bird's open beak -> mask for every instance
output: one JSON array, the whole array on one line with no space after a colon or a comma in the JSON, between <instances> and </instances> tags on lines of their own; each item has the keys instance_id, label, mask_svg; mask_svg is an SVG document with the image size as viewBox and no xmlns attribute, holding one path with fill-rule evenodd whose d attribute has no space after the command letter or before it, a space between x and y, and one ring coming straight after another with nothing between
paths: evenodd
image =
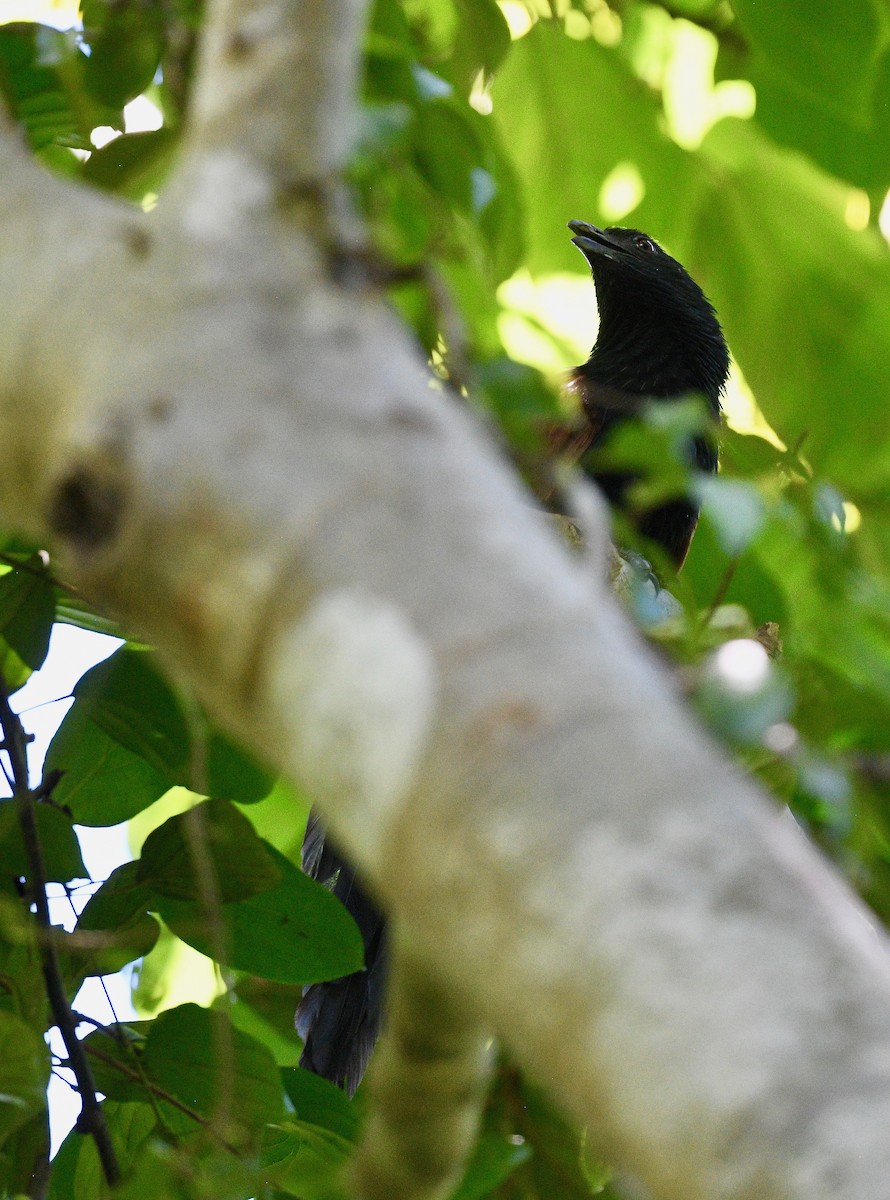
<instances>
[{"instance_id":1,"label":"bird's open beak","mask_svg":"<svg viewBox=\"0 0 890 1200\"><path fill-rule=\"evenodd\" d=\"M607 232L597 227L578 220L572 220L568 222L568 227L574 234L572 241L581 251L593 268L594 260L603 257L615 259L621 255L621 249L609 236Z\"/></svg>"}]
</instances>

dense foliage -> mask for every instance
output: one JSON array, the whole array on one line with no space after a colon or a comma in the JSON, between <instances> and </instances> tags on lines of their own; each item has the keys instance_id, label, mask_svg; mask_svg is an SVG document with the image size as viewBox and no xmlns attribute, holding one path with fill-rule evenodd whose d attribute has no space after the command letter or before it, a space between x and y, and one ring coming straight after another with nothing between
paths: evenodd
<instances>
[{"instance_id":1,"label":"dense foliage","mask_svg":"<svg viewBox=\"0 0 890 1200\"><path fill-rule=\"evenodd\" d=\"M638 225L659 239L700 281L720 312L739 370L727 403L720 478L700 482L705 512L684 574L670 585L683 609L666 622L637 606L649 634L672 652L694 704L739 756L814 835L885 921L890 913L890 435L883 379L890 354L890 259L877 222L890 184L890 143L880 120L890 93L890 24L877 0L851 0L847 5L680 0L667 6L628 0L377 0L367 37L362 130L350 182L369 229L368 262L445 381L495 422L527 482L543 494L554 478L547 451L553 427L571 422L558 377L580 354L575 324L563 326L549 298L575 294L586 269L564 230L568 218ZM145 1021L94 1028L85 1041L124 1175L121 1197L338 1197L337 1171L358 1137L363 1105L294 1067L300 1050L291 1020L300 985L356 969L362 956L355 930L335 900L293 866L306 801L274 782L163 677L147 648L129 644L83 678L45 764L47 802L36 809L48 880L72 886L86 875L73 825L103 826L134 818L142 854L101 883L59 946L69 998L84 981L147 955L139 998ZM203 16L198 0L83 0L83 28L68 32L25 21L0 26L0 92L37 156L52 169L151 208L176 160ZM23 1192L46 1147L44 1031L51 1025L32 925L20 898L30 869L11 801L0 804L0 1194ZM505 1061L490 1096L478 1149L459 1199L620 1194L607 1169L590 1162L585 1140ZM108 630L54 575L46 556L10 537L2 547L0 667L11 692L42 664L54 620ZM187 1003L156 1013L175 936L219 962L227 994L208 1009ZM667 423L655 417L609 452L651 470L649 490L685 482L672 450L695 411L680 405ZM55 1160L49 1193L53 1200L87 1200L107 1193L92 1140L72 1131ZM144 94L159 108L158 130L123 133L96 150L94 129L125 130L123 106ZM766 650L757 672L740 682L718 649L745 638Z\"/></svg>"}]
</instances>

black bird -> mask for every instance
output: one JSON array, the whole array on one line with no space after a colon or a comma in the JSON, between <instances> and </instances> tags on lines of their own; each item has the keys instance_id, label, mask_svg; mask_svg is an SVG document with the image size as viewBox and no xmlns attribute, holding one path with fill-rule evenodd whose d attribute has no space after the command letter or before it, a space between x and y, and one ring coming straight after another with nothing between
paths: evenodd
<instances>
[{"instance_id":1,"label":"black bird","mask_svg":"<svg viewBox=\"0 0 890 1200\"><path fill-rule=\"evenodd\" d=\"M602 229L574 219L567 224L575 236L571 239L589 262L595 283L600 321L597 339L587 362L573 371L569 387L578 393L587 421L586 447L598 447L617 425L638 415L645 400L667 401L696 393L704 395L716 427L729 366L728 348L713 307L685 269L644 232L616 227ZM687 495L644 512L634 521L640 533L663 547L677 569L684 562L699 516L699 505ZM615 508L624 508L633 475L588 470ZM716 439L697 435L688 446L689 465L707 473L717 471Z\"/></svg>"},{"instance_id":2,"label":"black bird","mask_svg":"<svg viewBox=\"0 0 890 1200\"><path fill-rule=\"evenodd\" d=\"M335 1083L352 1096L361 1080L380 1030L387 963L385 918L358 882L354 870L337 852L314 810L310 813L302 847L301 864L304 872L330 888L356 921L364 944L366 969L338 979L307 986L296 1012L295 1025L304 1045L299 1065Z\"/></svg>"},{"instance_id":3,"label":"black bird","mask_svg":"<svg viewBox=\"0 0 890 1200\"><path fill-rule=\"evenodd\" d=\"M585 447L596 447L618 423L638 415L645 399L670 400L692 393L704 393L716 423L729 362L727 346L712 306L686 271L648 236L634 229L602 229L572 220L573 240L590 263L596 287L600 316L599 333L588 362L573 372L572 386L578 392L586 418ZM304 1043L300 1065L334 1082L352 1095L362 1078L380 1029L387 965L385 919L362 888L352 867L339 855L313 811L307 825L302 854L303 871L332 889L358 924L364 942L366 970L306 988L296 1014L296 1028ZM698 519L698 507L691 498L681 498L645 513L638 522L641 533L663 546L677 566L683 563ZM690 461L702 471L716 471L717 455L713 439L697 436L690 445ZM612 503L620 506L632 476L600 473L593 475Z\"/></svg>"}]
</instances>

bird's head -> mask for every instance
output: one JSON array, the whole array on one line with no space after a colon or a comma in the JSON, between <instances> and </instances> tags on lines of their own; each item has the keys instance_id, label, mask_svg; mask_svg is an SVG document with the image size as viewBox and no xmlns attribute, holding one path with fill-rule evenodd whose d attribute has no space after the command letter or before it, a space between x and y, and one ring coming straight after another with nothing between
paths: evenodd
<instances>
[{"instance_id":1,"label":"bird's head","mask_svg":"<svg viewBox=\"0 0 890 1200\"><path fill-rule=\"evenodd\" d=\"M614 227L602 229L574 219L568 223L574 242L589 262L596 288L600 319L599 333L589 361L580 371L612 386L659 398L697 391L704 393L716 410L727 375L730 358L724 337L712 305L685 269L643 231Z\"/></svg>"}]
</instances>

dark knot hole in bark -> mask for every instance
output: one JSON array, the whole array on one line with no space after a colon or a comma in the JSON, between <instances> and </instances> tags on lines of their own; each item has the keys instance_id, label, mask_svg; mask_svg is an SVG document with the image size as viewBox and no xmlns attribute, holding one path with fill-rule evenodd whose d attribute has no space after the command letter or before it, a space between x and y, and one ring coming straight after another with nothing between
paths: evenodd
<instances>
[{"instance_id":1,"label":"dark knot hole in bark","mask_svg":"<svg viewBox=\"0 0 890 1200\"><path fill-rule=\"evenodd\" d=\"M97 470L80 465L71 471L56 487L50 502L49 517L50 526L58 535L71 539L93 550L111 539L119 527L123 510L123 489L118 481L101 475Z\"/></svg>"}]
</instances>

